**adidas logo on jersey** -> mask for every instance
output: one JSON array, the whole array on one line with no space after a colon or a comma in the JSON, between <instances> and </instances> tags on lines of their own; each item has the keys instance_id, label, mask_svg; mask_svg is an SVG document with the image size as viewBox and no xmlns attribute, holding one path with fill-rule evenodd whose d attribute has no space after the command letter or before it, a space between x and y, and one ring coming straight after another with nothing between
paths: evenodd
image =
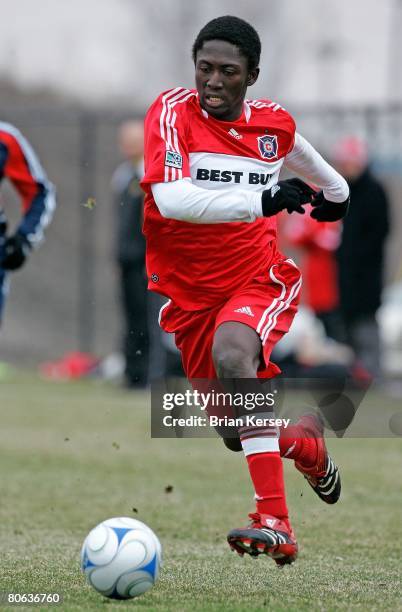
<instances>
[{"instance_id":1,"label":"adidas logo on jersey","mask_svg":"<svg viewBox=\"0 0 402 612\"><path fill-rule=\"evenodd\" d=\"M241 313L253 317L255 316L250 307L248 306L244 306L233 311L236 312Z\"/></svg>"},{"instance_id":2,"label":"adidas logo on jersey","mask_svg":"<svg viewBox=\"0 0 402 612\"><path fill-rule=\"evenodd\" d=\"M238 133L234 128L231 128L228 132L228 134L232 136L238 140L242 139L244 137Z\"/></svg>"}]
</instances>

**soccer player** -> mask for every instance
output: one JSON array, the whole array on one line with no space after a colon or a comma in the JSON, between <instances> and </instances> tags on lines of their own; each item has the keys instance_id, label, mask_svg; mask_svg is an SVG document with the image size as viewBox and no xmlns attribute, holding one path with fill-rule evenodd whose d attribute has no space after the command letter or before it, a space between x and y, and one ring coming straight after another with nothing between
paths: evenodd
<instances>
[{"instance_id":1,"label":"soccer player","mask_svg":"<svg viewBox=\"0 0 402 612\"><path fill-rule=\"evenodd\" d=\"M24 264L32 249L39 245L43 238L43 231L50 221L55 207L55 197L53 185L49 182L43 169L32 147L16 127L8 123L0 122L0 181L4 178L9 179L17 191L21 199L22 207L22 216L14 233L8 236L7 231L8 226L6 216L0 206L0 324L8 287L8 272L17 270Z\"/></svg>"},{"instance_id":2,"label":"soccer player","mask_svg":"<svg viewBox=\"0 0 402 612\"><path fill-rule=\"evenodd\" d=\"M239 18L226 16L212 20L200 31L193 45L196 89L177 87L161 94L149 109L145 123L145 175L142 184L146 193L144 230L147 241L147 265L149 288L168 297L169 301L161 311L161 325L167 332L174 332L188 379L252 379L276 376L280 370L270 359L272 348L289 328L295 314L301 285L300 273L293 261L278 251L276 237L276 215L282 212L304 214L304 205L312 200L312 217L318 221L335 221L344 216L348 207L349 190L346 182L295 129L294 119L280 105L267 99L246 100L246 91L258 78L261 46L259 36L253 27ZM232 530L228 536L229 545L241 554L268 554L281 566L296 559L298 547L290 524L285 495L281 455L292 459L319 496L328 503L336 503L340 493L339 471L326 451L321 424L315 416L308 415L286 430L286 437L278 438L275 428L239 428L239 440L225 440L226 445L233 450L243 449L255 490L256 512L250 515L251 526ZM280 170L285 165L323 190L317 193L299 178L278 181Z\"/></svg>"}]
</instances>

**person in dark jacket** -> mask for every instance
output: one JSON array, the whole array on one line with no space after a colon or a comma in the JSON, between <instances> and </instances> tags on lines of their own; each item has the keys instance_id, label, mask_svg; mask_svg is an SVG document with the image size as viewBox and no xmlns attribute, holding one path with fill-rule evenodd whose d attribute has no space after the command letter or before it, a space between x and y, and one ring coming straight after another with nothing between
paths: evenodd
<instances>
[{"instance_id":1,"label":"person in dark jacket","mask_svg":"<svg viewBox=\"0 0 402 612\"><path fill-rule=\"evenodd\" d=\"M143 174L143 124L139 121L131 120L123 123L119 130L119 148L125 160L114 172L111 184L114 195L117 226L115 246L115 256L119 270L122 308L124 319L123 351L125 358L125 383L128 388L145 387L148 376L148 351L149 344L147 314L147 282L144 269L145 263L145 241L142 232L143 208L143 194L139 184Z\"/></svg>"},{"instance_id":2,"label":"person in dark jacket","mask_svg":"<svg viewBox=\"0 0 402 612\"><path fill-rule=\"evenodd\" d=\"M367 147L363 141L355 137L348 137L338 143L334 152L334 162L340 172L349 182L351 197L351 203L348 214L343 221L343 228L340 245L337 253L339 273L340 308L345 328L347 341L354 350L358 359L374 378L381 375L381 349L376 313L381 303L384 269L384 248L389 229L389 206L388 199L383 187L373 175L369 169Z\"/></svg>"}]
</instances>

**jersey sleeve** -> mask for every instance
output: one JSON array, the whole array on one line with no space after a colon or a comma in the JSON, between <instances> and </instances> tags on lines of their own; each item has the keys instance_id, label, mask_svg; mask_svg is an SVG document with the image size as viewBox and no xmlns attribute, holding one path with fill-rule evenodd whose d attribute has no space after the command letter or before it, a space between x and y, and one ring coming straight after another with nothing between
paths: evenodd
<instances>
[{"instance_id":1,"label":"jersey sleeve","mask_svg":"<svg viewBox=\"0 0 402 612\"><path fill-rule=\"evenodd\" d=\"M195 95L190 90L182 88L176 88L160 95L150 108L145 118L144 135L144 151L145 173L141 183L144 188L154 183L168 182L190 177L190 170L187 138L188 112L186 101Z\"/></svg>"},{"instance_id":2,"label":"jersey sleeve","mask_svg":"<svg viewBox=\"0 0 402 612\"><path fill-rule=\"evenodd\" d=\"M294 118L290 114L290 113L281 107L278 111L278 114L283 122L288 137L287 138L286 143L285 156L293 150L295 142L296 132L296 124Z\"/></svg>"},{"instance_id":3,"label":"jersey sleeve","mask_svg":"<svg viewBox=\"0 0 402 612\"><path fill-rule=\"evenodd\" d=\"M349 188L346 181L333 167L329 165L307 140L297 133L295 137L295 141L293 149L288 154L285 159L285 166L293 172L322 189L327 200L333 202L343 202L349 197Z\"/></svg>"},{"instance_id":4,"label":"jersey sleeve","mask_svg":"<svg viewBox=\"0 0 402 612\"><path fill-rule=\"evenodd\" d=\"M34 246L42 241L43 231L50 221L55 207L55 194L53 185L49 181L37 157L30 144L16 128L9 124L0 124L0 147L2 154L0 158L2 165L0 172L11 181L21 198L22 208L22 217L18 229L29 241Z\"/></svg>"}]
</instances>

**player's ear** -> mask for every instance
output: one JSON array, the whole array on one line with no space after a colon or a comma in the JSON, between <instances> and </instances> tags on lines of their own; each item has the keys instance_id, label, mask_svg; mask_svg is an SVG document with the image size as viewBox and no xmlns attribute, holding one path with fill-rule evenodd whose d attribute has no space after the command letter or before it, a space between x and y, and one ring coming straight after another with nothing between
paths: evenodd
<instances>
[{"instance_id":1,"label":"player's ear","mask_svg":"<svg viewBox=\"0 0 402 612\"><path fill-rule=\"evenodd\" d=\"M260 71L260 70L258 67L253 70L249 72L247 83L248 86L252 86L257 81Z\"/></svg>"}]
</instances>

